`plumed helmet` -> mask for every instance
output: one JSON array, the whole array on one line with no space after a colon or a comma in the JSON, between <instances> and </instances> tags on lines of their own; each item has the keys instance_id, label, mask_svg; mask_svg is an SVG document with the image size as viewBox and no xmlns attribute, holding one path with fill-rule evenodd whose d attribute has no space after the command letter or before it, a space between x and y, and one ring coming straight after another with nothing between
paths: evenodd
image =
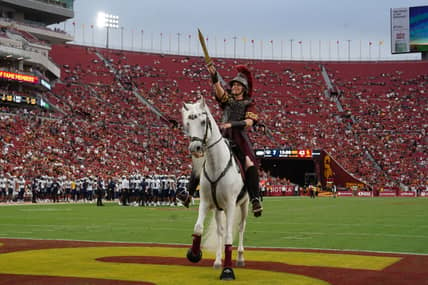
<instances>
[{"instance_id":1,"label":"plumed helmet","mask_svg":"<svg viewBox=\"0 0 428 285\"><path fill-rule=\"evenodd\" d=\"M230 82L231 87L235 81L236 82L237 82L243 85L247 92L248 90L248 81L245 75L241 73L237 73L239 74L233 78Z\"/></svg>"},{"instance_id":2,"label":"plumed helmet","mask_svg":"<svg viewBox=\"0 0 428 285\"><path fill-rule=\"evenodd\" d=\"M229 85L232 86L234 82L238 82L243 85L246 90L248 96L251 97L252 93L252 77L251 73L246 66L242 65L237 65L236 68L238 70L238 74L229 82Z\"/></svg>"}]
</instances>

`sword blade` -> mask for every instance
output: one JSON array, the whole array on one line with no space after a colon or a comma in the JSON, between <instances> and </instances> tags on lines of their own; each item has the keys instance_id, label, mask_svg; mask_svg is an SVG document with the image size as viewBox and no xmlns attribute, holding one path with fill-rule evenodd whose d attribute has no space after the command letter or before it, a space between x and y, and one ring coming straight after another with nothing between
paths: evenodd
<instances>
[{"instance_id":1,"label":"sword blade","mask_svg":"<svg viewBox=\"0 0 428 285\"><path fill-rule=\"evenodd\" d=\"M208 51L204 37L199 29L198 30L198 35L201 46L203 51L206 64L208 65L212 64L212 60L209 55L208 52Z\"/></svg>"}]
</instances>

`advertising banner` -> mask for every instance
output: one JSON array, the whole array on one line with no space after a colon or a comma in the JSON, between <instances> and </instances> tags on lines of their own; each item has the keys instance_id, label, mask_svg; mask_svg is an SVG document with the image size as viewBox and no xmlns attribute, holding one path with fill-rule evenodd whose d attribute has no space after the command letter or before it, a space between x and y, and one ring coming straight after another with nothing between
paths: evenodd
<instances>
[{"instance_id":1,"label":"advertising banner","mask_svg":"<svg viewBox=\"0 0 428 285\"><path fill-rule=\"evenodd\" d=\"M395 197L397 196L396 191L381 191L383 192L379 192L379 197Z\"/></svg>"},{"instance_id":2,"label":"advertising banner","mask_svg":"<svg viewBox=\"0 0 428 285\"><path fill-rule=\"evenodd\" d=\"M395 8L391 10L391 49L392 53L406 53L410 51L410 47L409 43L410 39L409 11L408 8Z\"/></svg>"},{"instance_id":3,"label":"advertising banner","mask_svg":"<svg viewBox=\"0 0 428 285\"><path fill-rule=\"evenodd\" d=\"M399 8L395 8L391 9L391 51L393 54L398 53L421 52L428 52L428 6L417 6L419 7Z\"/></svg>"},{"instance_id":4,"label":"advertising banner","mask_svg":"<svg viewBox=\"0 0 428 285\"><path fill-rule=\"evenodd\" d=\"M274 185L272 186L271 186L267 193L269 197L270 196L293 196L294 194L294 186L292 185Z\"/></svg>"},{"instance_id":5,"label":"advertising banner","mask_svg":"<svg viewBox=\"0 0 428 285\"><path fill-rule=\"evenodd\" d=\"M358 191L357 194L358 197L371 197L373 196L371 191Z\"/></svg>"},{"instance_id":6,"label":"advertising banner","mask_svg":"<svg viewBox=\"0 0 428 285\"><path fill-rule=\"evenodd\" d=\"M352 197L353 195L353 193L349 191L338 191L337 194L337 196L344 197Z\"/></svg>"},{"instance_id":7,"label":"advertising banner","mask_svg":"<svg viewBox=\"0 0 428 285\"><path fill-rule=\"evenodd\" d=\"M415 192L407 191L405 192L400 192L399 195L401 197L416 197L416 193Z\"/></svg>"},{"instance_id":8,"label":"advertising banner","mask_svg":"<svg viewBox=\"0 0 428 285\"><path fill-rule=\"evenodd\" d=\"M0 78L14 81L18 81L35 84L39 82L39 78L35 76L30 75L11 72L0 70Z\"/></svg>"}]
</instances>

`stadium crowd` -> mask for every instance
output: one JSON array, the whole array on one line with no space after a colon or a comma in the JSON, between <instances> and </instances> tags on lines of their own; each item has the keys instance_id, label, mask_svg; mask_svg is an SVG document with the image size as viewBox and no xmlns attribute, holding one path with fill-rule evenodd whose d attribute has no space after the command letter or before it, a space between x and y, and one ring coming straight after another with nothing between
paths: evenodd
<instances>
[{"instance_id":1,"label":"stadium crowd","mask_svg":"<svg viewBox=\"0 0 428 285\"><path fill-rule=\"evenodd\" d=\"M53 111L17 108L2 105L0 111L0 175L22 178L29 184L36 177L48 176L55 178L63 176L72 181L93 176L107 181L138 172L145 176L155 173L165 173L179 177L190 173L190 160L186 140L180 128L182 102L195 101L198 96L204 96L217 119L220 113L211 93L207 71L201 58L109 50L69 45L53 46L51 56L62 68L61 78L52 91L38 91L53 106ZM427 128L426 113L428 109L426 63L326 63L325 67L339 93L326 92L325 83L321 75L320 63L244 60L239 60L250 68L255 76L255 98L260 109L259 125L250 133L256 148L271 148L324 149L351 174L374 188L389 187L427 187ZM226 82L236 73L231 67L239 62L232 59L215 59L218 69ZM0 91L6 92L6 86L2 83ZM21 89L13 92L29 92Z\"/></svg>"}]
</instances>

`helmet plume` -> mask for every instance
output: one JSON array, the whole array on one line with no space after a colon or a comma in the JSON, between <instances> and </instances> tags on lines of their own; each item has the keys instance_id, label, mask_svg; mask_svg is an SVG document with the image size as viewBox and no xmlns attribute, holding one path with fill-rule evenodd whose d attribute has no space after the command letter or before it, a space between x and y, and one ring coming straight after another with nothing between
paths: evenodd
<instances>
[{"instance_id":1,"label":"helmet plume","mask_svg":"<svg viewBox=\"0 0 428 285\"><path fill-rule=\"evenodd\" d=\"M247 79L248 84L248 88L247 92L250 97L252 96L252 90L253 84L252 75L249 69L244 65L237 65L236 68L237 69L239 73L244 74Z\"/></svg>"}]
</instances>

